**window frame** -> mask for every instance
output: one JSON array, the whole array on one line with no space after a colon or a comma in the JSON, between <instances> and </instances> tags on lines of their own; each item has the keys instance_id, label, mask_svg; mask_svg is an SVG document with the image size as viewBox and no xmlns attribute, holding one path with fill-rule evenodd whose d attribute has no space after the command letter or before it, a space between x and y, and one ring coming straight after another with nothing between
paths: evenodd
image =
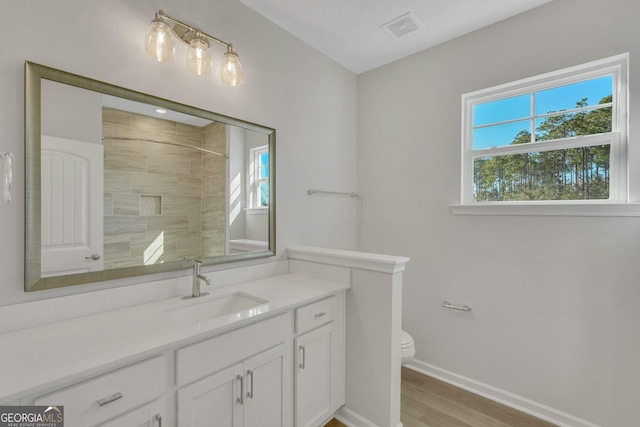
<instances>
[{"instance_id":1,"label":"window frame","mask_svg":"<svg viewBox=\"0 0 640 427\"><path fill-rule=\"evenodd\" d=\"M627 150L628 142L627 131L628 123L628 70L629 54L625 53L607 58L509 83L496 86L462 95L461 206L538 206L537 212L542 212L539 206L606 204L614 204L627 203L629 199ZM473 149L473 106L567 85L607 75L613 75L612 126L612 131L604 134L584 135L568 138L488 148ZM588 200L543 200L521 201L477 201L473 200L474 158L491 157L500 155L528 153L598 145L610 144L610 199ZM535 128L535 111L531 110L531 116L522 120L533 119ZM458 213L468 213L458 209ZM510 207L509 212L515 211Z\"/></svg>"},{"instance_id":2,"label":"window frame","mask_svg":"<svg viewBox=\"0 0 640 427\"><path fill-rule=\"evenodd\" d=\"M261 154L266 153L270 154L268 145L264 145L249 149L249 159L250 157L249 168L250 172L249 177L249 196L250 194L249 203L249 209L253 211L260 211L267 210L270 206L262 206L260 202L261 198L260 184L264 182L269 182L269 178L259 178L260 166L259 158Z\"/></svg>"}]
</instances>

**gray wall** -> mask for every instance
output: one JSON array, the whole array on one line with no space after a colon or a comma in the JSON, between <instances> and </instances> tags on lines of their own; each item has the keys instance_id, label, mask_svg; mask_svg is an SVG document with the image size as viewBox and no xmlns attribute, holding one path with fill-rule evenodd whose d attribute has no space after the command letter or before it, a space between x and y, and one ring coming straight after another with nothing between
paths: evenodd
<instances>
[{"instance_id":1,"label":"gray wall","mask_svg":"<svg viewBox=\"0 0 640 427\"><path fill-rule=\"evenodd\" d=\"M640 122L637 118L640 110L640 39L638 31L640 4L637 0L557 0L546 5L452 41L358 76L358 183L363 198L361 250L412 257L404 276L404 328L414 336L420 368L492 393L488 385L516 395L514 402L527 406L526 398L552 408L546 413L565 421L573 415L599 425L624 427L638 424L637 408L640 397L640 311L637 307L640 297L640 218L452 216L447 205L460 203L461 94L630 51L630 146L636 184L640 170ZM467 315L442 309L441 304L445 300L472 305L473 311ZM545 413L543 406L533 404L528 408Z\"/></svg>"}]
</instances>

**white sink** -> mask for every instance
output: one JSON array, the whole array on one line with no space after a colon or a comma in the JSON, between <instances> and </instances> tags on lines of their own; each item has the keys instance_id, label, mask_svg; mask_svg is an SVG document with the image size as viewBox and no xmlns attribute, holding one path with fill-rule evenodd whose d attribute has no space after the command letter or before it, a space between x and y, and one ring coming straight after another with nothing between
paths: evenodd
<instances>
[{"instance_id":1,"label":"white sink","mask_svg":"<svg viewBox=\"0 0 640 427\"><path fill-rule=\"evenodd\" d=\"M224 318L228 321L232 321L255 316L268 310L268 301L242 292L237 292L227 295L215 297L200 297L189 301L177 307L172 307L164 311L166 315L180 324L187 325L197 324Z\"/></svg>"}]
</instances>

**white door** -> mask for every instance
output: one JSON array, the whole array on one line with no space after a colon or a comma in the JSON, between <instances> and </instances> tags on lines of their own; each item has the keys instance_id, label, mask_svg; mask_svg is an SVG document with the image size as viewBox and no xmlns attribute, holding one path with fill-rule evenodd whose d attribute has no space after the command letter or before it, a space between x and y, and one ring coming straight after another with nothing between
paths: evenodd
<instances>
[{"instance_id":1,"label":"white door","mask_svg":"<svg viewBox=\"0 0 640 427\"><path fill-rule=\"evenodd\" d=\"M295 423L296 427L314 427L318 425L333 413L332 404L332 370L337 368L332 366L332 337L334 322L295 338L296 340L296 385Z\"/></svg>"},{"instance_id":2,"label":"white door","mask_svg":"<svg viewBox=\"0 0 640 427\"><path fill-rule=\"evenodd\" d=\"M41 277L103 270L103 145L42 135L41 157L42 183L41 197L42 227L41 242L42 250Z\"/></svg>"},{"instance_id":3,"label":"white door","mask_svg":"<svg viewBox=\"0 0 640 427\"><path fill-rule=\"evenodd\" d=\"M289 424L285 411L286 406L285 373L286 368L284 346L280 346L257 355L244 362L246 387L244 421L244 427L282 427Z\"/></svg>"},{"instance_id":4,"label":"white door","mask_svg":"<svg viewBox=\"0 0 640 427\"><path fill-rule=\"evenodd\" d=\"M243 404L245 400L245 395L242 363L239 363L178 390L178 409L177 425L181 427L243 427Z\"/></svg>"}]
</instances>

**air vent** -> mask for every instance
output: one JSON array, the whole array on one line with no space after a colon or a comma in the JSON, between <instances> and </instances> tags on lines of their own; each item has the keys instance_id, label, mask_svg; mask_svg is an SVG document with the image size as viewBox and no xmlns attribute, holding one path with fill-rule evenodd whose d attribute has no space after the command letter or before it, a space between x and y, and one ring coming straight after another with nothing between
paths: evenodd
<instances>
[{"instance_id":1,"label":"air vent","mask_svg":"<svg viewBox=\"0 0 640 427\"><path fill-rule=\"evenodd\" d=\"M393 39L398 39L405 36L410 33L422 28L422 25L416 18L412 13L407 13L381 26L380 28Z\"/></svg>"}]
</instances>

